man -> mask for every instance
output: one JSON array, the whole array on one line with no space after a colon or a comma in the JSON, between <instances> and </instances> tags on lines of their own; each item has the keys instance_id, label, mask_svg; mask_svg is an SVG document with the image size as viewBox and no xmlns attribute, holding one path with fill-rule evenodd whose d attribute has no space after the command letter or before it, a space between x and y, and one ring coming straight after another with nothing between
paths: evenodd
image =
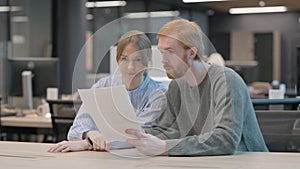
<instances>
[{"instance_id":1,"label":"man","mask_svg":"<svg viewBox=\"0 0 300 169\"><path fill-rule=\"evenodd\" d=\"M196 23L181 19L172 21L164 25L158 34L158 48L161 52L163 57L162 62L169 77L173 79L169 86L167 97L167 103L160 117L155 121L150 129L146 131L148 134L127 128L126 133L135 136L137 139L128 139L127 143L135 145L138 150L144 154L149 155L165 155L176 156L189 155L193 156L198 155L213 155L234 154L240 151L269 151L266 147L256 119L255 113L246 86L241 78L231 69L224 67L205 63L203 57L204 50L200 28Z\"/></svg>"}]
</instances>

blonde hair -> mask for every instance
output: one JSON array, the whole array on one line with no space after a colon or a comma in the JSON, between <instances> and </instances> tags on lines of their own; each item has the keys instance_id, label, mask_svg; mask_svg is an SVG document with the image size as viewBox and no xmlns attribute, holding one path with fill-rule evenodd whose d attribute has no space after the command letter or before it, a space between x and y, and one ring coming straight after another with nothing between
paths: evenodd
<instances>
[{"instance_id":1,"label":"blonde hair","mask_svg":"<svg viewBox=\"0 0 300 169\"><path fill-rule=\"evenodd\" d=\"M177 19L179 20L174 20L167 23L161 28L157 36L158 40L160 36L169 36L173 38L175 38L182 44L184 48L188 48L195 47L197 48L197 55L194 60L205 60L204 53L204 47L202 37L202 32L200 27L194 22L189 21L184 19ZM176 37L173 36L176 35Z\"/></svg>"},{"instance_id":2,"label":"blonde hair","mask_svg":"<svg viewBox=\"0 0 300 169\"><path fill-rule=\"evenodd\" d=\"M134 31L130 31L122 35L118 42L117 49L117 54L116 59L118 63L120 59L123 52L123 51L128 44L133 44L137 47L139 51L142 56L142 61L143 65L148 66L148 63L151 62L152 57L151 42L147 36L143 32L136 30L132 30Z\"/></svg>"}]
</instances>

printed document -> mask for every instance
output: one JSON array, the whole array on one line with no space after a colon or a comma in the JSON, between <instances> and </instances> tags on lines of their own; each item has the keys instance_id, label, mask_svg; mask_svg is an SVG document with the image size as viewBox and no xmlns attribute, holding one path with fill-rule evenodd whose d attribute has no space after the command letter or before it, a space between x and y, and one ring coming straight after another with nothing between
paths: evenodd
<instances>
[{"instance_id":1,"label":"printed document","mask_svg":"<svg viewBox=\"0 0 300 169\"><path fill-rule=\"evenodd\" d=\"M111 141L122 141L120 142L127 141L125 140L133 137L125 133L125 129L133 129L142 130L141 125L138 121L133 107L131 103L130 99L124 85L120 86L103 88L89 89L80 89L78 90L80 97L83 102L83 104L88 112L89 112L97 127L106 140Z\"/></svg>"}]
</instances>

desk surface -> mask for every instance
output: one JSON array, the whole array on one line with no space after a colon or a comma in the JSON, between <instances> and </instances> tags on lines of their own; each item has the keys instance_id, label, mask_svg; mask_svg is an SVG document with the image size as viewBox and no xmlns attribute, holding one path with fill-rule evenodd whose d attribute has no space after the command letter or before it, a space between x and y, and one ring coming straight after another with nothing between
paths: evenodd
<instances>
[{"instance_id":1,"label":"desk surface","mask_svg":"<svg viewBox=\"0 0 300 169\"><path fill-rule=\"evenodd\" d=\"M52 128L51 118L41 117L40 116L36 117L25 117L8 116L6 117L1 117L1 124L2 126L19 127L26 127L43 128Z\"/></svg>"},{"instance_id":2,"label":"desk surface","mask_svg":"<svg viewBox=\"0 0 300 169\"><path fill-rule=\"evenodd\" d=\"M237 155L223 156L191 157L167 157L131 158L119 156L108 152L99 152L89 151L66 153L50 153L46 152L51 145L52 144L39 143L5 142L0 142L0 160L1 168L18 169L16 168L29 169L41 168L45 169L64 168L81 169L86 168L90 169L109 168L120 168L124 169L135 168L149 169L156 168L188 168L213 169L211 168L220 169L231 169L235 168L252 169L294 169L299 168L300 153L246 153ZM115 150L115 153L122 154L134 153L135 149L129 150Z\"/></svg>"}]
</instances>

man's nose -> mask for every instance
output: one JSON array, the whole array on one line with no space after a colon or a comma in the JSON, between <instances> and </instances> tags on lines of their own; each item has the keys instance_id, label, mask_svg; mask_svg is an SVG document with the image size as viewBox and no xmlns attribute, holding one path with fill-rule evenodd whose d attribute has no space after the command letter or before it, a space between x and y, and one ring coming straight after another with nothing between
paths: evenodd
<instances>
[{"instance_id":1,"label":"man's nose","mask_svg":"<svg viewBox=\"0 0 300 169\"><path fill-rule=\"evenodd\" d=\"M162 58L161 62L163 63L167 63L168 61L168 57L164 54L162 54Z\"/></svg>"}]
</instances>

